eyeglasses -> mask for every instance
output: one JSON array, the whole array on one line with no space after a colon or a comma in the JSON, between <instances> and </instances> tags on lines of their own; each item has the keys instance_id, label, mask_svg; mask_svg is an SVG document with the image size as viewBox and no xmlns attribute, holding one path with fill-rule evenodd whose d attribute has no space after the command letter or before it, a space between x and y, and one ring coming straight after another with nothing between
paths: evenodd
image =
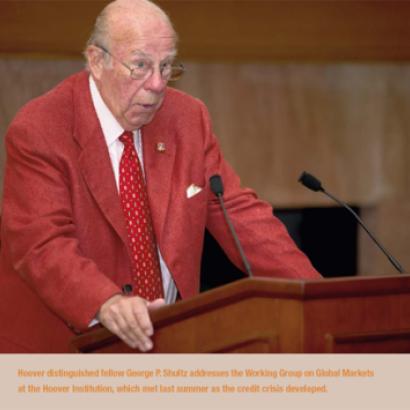
<instances>
[{"instance_id":1,"label":"eyeglasses","mask_svg":"<svg viewBox=\"0 0 410 410\"><path fill-rule=\"evenodd\" d=\"M138 59L132 67L120 60L109 52L104 46L95 45L99 48L121 64L130 71L130 76L134 79L139 80L143 80L149 78L153 74L154 70L154 64L151 60L142 58ZM180 63L174 64L171 62L164 62L160 64L159 68L162 79L166 81L174 81L178 80L182 76L185 71L185 67Z\"/></svg>"}]
</instances>

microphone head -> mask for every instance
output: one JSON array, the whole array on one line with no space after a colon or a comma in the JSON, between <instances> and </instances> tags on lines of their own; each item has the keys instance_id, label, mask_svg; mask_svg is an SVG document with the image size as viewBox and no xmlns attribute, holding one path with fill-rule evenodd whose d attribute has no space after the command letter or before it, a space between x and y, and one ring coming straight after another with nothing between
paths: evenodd
<instances>
[{"instance_id":1,"label":"microphone head","mask_svg":"<svg viewBox=\"0 0 410 410\"><path fill-rule=\"evenodd\" d=\"M224 191L222 180L223 179L219 176L221 175L212 175L214 176L210 177L210 187L212 191L216 196L223 195Z\"/></svg>"},{"instance_id":2,"label":"microphone head","mask_svg":"<svg viewBox=\"0 0 410 410\"><path fill-rule=\"evenodd\" d=\"M298 180L301 183L306 187L311 190L316 192L319 191L324 191L324 189L322 186L321 182L314 176L313 175L306 172L303 172L300 176Z\"/></svg>"}]
</instances>

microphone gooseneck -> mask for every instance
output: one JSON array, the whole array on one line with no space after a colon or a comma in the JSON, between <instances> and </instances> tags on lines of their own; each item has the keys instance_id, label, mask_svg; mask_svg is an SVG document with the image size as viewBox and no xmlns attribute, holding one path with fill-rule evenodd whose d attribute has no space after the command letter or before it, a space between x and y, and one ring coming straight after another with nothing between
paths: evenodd
<instances>
[{"instance_id":1,"label":"microphone gooseneck","mask_svg":"<svg viewBox=\"0 0 410 410\"><path fill-rule=\"evenodd\" d=\"M250 277L254 277L249 263L247 259L233 225L229 217L223 201L223 195L224 191L222 179L219 175L213 175L210 179L210 186L211 190L215 195L218 199L223 212L224 217L227 223L231 233L234 239L235 244L238 250L243 263L247 274Z\"/></svg>"},{"instance_id":2,"label":"microphone gooseneck","mask_svg":"<svg viewBox=\"0 0 410 410\"><path fill-rule=\"evenodd\" d=\"M360 225L370 237L379 248L385 255L393 266L401 273L406 273L401 265L383 246L369 230L361 219L355 211L348 205L324 189L320 181L314 176L306 172L303 172L298 180L302 184L309 189L316 192L321 191L322 192L331 199L349 211L355 218Z\"/></svg>"}]
</instances>

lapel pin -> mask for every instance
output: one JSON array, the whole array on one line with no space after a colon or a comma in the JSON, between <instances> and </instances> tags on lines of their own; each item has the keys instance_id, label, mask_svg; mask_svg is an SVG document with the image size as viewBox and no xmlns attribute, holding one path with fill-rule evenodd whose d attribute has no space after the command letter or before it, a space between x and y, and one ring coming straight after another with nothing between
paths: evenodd
<instances>
[{"instance_id":1,"label":"lapel pin","mask_svg":"<svg viewBox=\"0 0 410 410\"><path fill-rule=\"evenodd\" d=\"M166 150L166 146L164 142L158 142L156 148L157 152L162 153L164 153Z\"/></svg>"}]
</instances>

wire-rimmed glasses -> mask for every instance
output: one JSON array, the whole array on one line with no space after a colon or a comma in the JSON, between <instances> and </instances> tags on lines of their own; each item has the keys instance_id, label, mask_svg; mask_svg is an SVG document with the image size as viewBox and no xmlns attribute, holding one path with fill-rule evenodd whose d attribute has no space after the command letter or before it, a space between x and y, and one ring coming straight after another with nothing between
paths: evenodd
<instances>
[{"instance_id":1,"label":"wire-rimmed glasses","mask_svg":"<svg viewBox=\"0 0 410 410\"><path fill-rule=\"evenodd\" d=\"M139 58L133 66L131 66L116 57L108 50L105 47L98 45L95 46L99 48L113 58L130 71L130 76L134 79L139 80L143 80L149 78L153 74L154 70L154 64L151 60L144 58ZM184 65L180 63L168 62L161 63L159 68L162 79L166 81L175 81L179 79L183 74L185 70Z\"/></svg>"}]
</instances>

